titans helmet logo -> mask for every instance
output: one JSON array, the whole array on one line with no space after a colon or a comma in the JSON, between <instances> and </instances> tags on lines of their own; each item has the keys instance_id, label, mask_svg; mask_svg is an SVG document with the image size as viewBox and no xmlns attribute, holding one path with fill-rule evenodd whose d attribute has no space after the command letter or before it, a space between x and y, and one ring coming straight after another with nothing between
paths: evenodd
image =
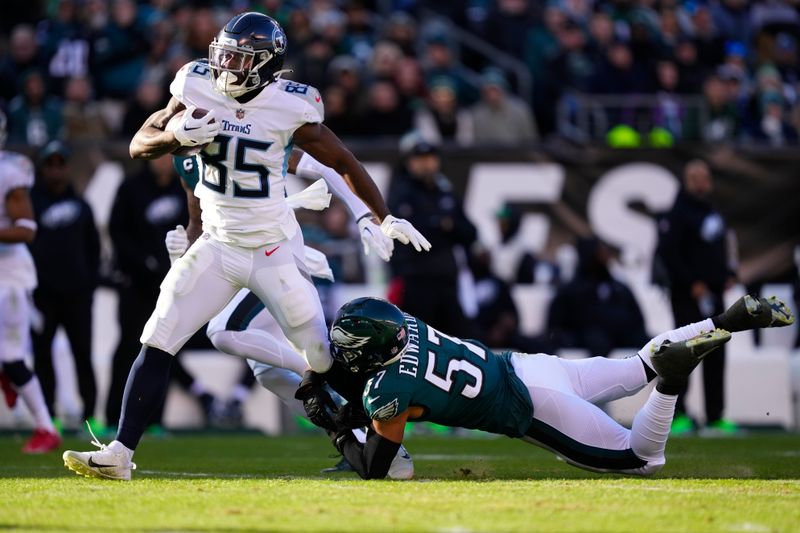
<instances>
[{"instance_id":1,"label":"titans helmet logo","mask_svg":"<svg viewBox=\"0 0 800 533\"><path fill-rule=\"evenodd\" d=\"M277 55L283 54L285 52L287 44L287 39L282 29L276 26L273 30L272 39L274 46L274 53Z\"/></svg>"}]
</instances>

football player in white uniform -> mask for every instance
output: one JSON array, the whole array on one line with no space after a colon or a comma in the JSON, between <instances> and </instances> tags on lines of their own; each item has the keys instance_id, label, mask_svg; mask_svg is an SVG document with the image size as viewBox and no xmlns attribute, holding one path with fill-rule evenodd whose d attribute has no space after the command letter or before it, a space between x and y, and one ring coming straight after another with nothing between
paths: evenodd
<instances>
[{"instance_id":1,"label":"football player in white uniform","mask_svg":"<svg viewBox=\"0 0 800 533\"><path fill-rule=\"evenodd\" d=\"M286 35L276 20L256 12L233 16L210 45L208 61L192 61L179 71L170 87L173 96L166 108L151 115L131 141L130 150L132 158L155 158L183 147L204 147L199 159L201 179L195 190L202 209L202 237L195 231L188 232L192 245L165 277L154 313L143 330L141 352L134 363L126 385L118 434L113 442L95 452L64 452L65 465L80 474L109 479L129 479L134 465L131 460L151 413L165 396L172 356L194 332L220 311L241 288L248 288L262 300L288 339L304 357L312 370L325 373L332 365L326 327L316 290L301 270L304 260L303 241L294 213L285 200L285 172L293 143L298 145L323 164L337 170L381 222L382 233L422 251L431 245L408 221L392 217L374 183L358 160L324 124L320 93L313 87L280 79L279 75L286 49ZM174 128L167 128L171 118L186 108ZM207 114L196 113L196 109L211 109Z\"/></svg>"},{"instance_id":2,"label":"football player in white uniform","mask_svg":"<svg viewBox=\"0 0 800 533\"><path fill-rule=\"evenodd\" d=\"M6 137L6 116L0 111L0 360L4 377L11 385L5 397L12 408L18 392L32 414L36 427L34 434L21 450L27 453L44 453L58 448L62 440L54 427L37 377L28 367L24 360L29 343L31 306L30 293L37 285L36 269L26 244L34 239L37 227L29 194L34 182L33 164L23 155L2 150Z\"/></svg>"},{"instance_id":3,"label":"football player in white uniform","mask_svg":"<svg viewBox=\"0 0 800 533\"><path fill-rule=\"evenodd\" d=\"M306 416L303 405L294 397L307 364L289 343L277 322L265 308L264 304L249 289L242 289L221 312L210 321L207 328L207 335L217 349L225 353L245 358L259 384L276 395L297 414ZM347 186L343 178L332 169L323 165L298 149L294 149L288 164L288 172L308 178L324 181L346 205L357 222L365 254L369 254L371 250L383 260L388 262L393 251L393 241L384 235L373 221L370 210ZM326 208L331 197L318 181L304 191L287 197L287 203L294 209L303 208L318 210ZM333 274L323 253L305 246L305 262L310 276L333 281ZM187 189L187 197L189 205L197 203L191 188L197 181L196 160L175 158L175 167ZM414 473L413 460L405 448L400 447L387 475L393 479L411 479ZM175 260L184 254L189 246L188 236L181 225L168 233L165 240L171 260ZM350 469L346 460L335 467L322 472ZM198 224L199 213L193 208L189 225ZM363 442L367 436L361 429L353 429L355 436Z\"/></svg>"}]
</instances>

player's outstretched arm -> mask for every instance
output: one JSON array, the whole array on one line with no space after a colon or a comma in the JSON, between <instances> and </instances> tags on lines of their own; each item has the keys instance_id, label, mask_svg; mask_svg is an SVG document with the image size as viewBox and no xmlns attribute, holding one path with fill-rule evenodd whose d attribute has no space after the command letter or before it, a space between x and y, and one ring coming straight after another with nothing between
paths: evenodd
<instances>
[{"instance_id":1,"label":"player's outstretched arm","mask_svg":"<svg viewBox=\"0 0 800 533\"><path fill-rule=\"evenodd\" d=\"M374 420L366 441L362 446L349 429L336 432L328 431L334 445L353 467L362 479L382 479L386 477L403 439L405 426L410 414L410 408L389 420Z\"/></svg>"},{"instance_id":2,"label":"player's outstretched arm","mask_svg":"<svg viewBox=\"0 0 800 533\"><path fill-rule=\"evenodd\" d=\"M323 124L315 123L307 123L297 129L294 134L295 143L324 165L331 167L343 177L350 187L368 206L381 224L383 234L404 244L411 244L417 251L430 250L430 242L407 221L392 216L374 182L361 164L334 133Z\"/></svg>"},{"instance_id":3,"label":"player's outstretched arm","mask_svg":"<svg viewBox=\"0 0 800 533\"><path fill-rule=\"evenodd\" d=\"M32 242L35 236L37 227L35 220L34 211L31 203L30 196L27 189L20 187L11 190L5 198L5 207L8 218L11 220L11 227L0 229L0 243L28 243Z\"/></svg>"},{"instance_id":4,"label":"player's outstretched arm","mask_svg":"<svg viewBox=\"0 0 800 533\"><path fill-rule=\"evenodd\" d=\"M319 162L326 166L330 167L343 177L353 191L361 198L381 222L388 215L389 211L376 185L363 166L332 131L323 124L315 123L307 123L297 129L293 138L295 143Z\"/></svg>"},{"instance_id":5,"label":"player's outstretched arm","mask_svg":"<svg viewBox=\"0 0 800 533\"><path fill-rule=\"evenodd\" d=\"M380 230L379 223L368 206L352 191L342 176L333 169L322 164L307 153L295 148L289 158L288 171L294 174L313 179L323 179L338 198L344 201L358 225L359 230L365 255L369 255L371 250L382 260L389 261L392 255L394 246L393 240L388 237Z\"/></svg>"},{"instance_id":6,"label":"player's outstretched arm","mask_svg":"<svg viewBox=\"0 0 800 533\"><path fill-rule=\"evenodd\" d=\"M147 119L131 140L129 152L132 159L154 159L162 155L172 152L181 145L173 132L164 131L171 118L185 107L177 98L172 97L165 108L155 112Z\"/></svg>"}]
</instances>

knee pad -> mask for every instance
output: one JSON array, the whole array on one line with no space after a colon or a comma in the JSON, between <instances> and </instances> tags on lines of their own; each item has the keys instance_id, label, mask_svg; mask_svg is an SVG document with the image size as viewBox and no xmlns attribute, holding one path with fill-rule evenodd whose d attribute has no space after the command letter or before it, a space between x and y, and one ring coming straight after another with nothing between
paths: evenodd
<instances>
[{"instance_id":1,"label":"knee pad","mask_svg":"<svg viewBox=\"0 0 800 533\"><path fill-rule=\"evenodd\" d=\"M161 284L160 287L162 293L173 293L179 295L190 292L195 286L202 273L205 272L214 261L214 254L213 250L207 247L200 246L191 248L187 254L177 260L170 269Z\"/></svg>"},{"instance_id":2,"label":"knee pad","mask_svg":"<svg viewBox=\"0 0 800 533\"><path fill-rule=\"evenodd\" d=\"M29 382L34 376L31 370L27 366L23 360L15 360L17 361L5 362L3 364L3 370L15 387L20 388Z\"/></svg>"},{"instance_id":3,"label":"knee pad","mask_svg":"<svg viewBox=\"0 0 800 533\"><path fill-rule=\"evenodd\" d=\"M255 279L259 290L253 290L257 294L264 297L266 302L273 301L279 315L275 317L280 324L293 328L301 326L315 318L319 315L322 321L322 313L318 295L311 282L303 276L295 264L286 264L274 267L261 269L255 273Z\"/></svg>"},{"instance_id":4,"label":"knee pad","mask_svg":"<svg viewBox=\"0 0 800 533\"><path fill-rule=\"evenodd\" d=\"M315 301L311 298L307 289L303 288L295 288L281 295L278 299L278 304L285 319L288 325L293 328L298 327L313 319L317 314L317 306Z\"/></svg>"}]
</instances>

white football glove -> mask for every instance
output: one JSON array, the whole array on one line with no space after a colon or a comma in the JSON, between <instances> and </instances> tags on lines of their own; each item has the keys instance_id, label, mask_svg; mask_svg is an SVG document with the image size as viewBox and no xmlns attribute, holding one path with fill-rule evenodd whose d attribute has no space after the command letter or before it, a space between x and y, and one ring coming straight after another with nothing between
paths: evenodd
<instances>
[{"instance_id":1,"label":"white football glove","mask_svg":"<svg viewBox=\"0 0 800 533\"><path fill-rule=\"evenodd\" d=\"M191 106L187 108L173 132L176 140L183 146L198 146L207 144L213 141L220 130L220 122L211 122L214 118L214 110L210 111L204 116L200 118L193 118L193 113L197 106Z\"/></svg>"},{"instance_id":2,"label":"white football glove","mask_svg":"<svg viewBox=\"0 0 800 533\"><path fill-rule=\"evenodd\" d=\"M388 237L381 231L381 227L374 223L368 215L361 218L358 222L359 231L365 255L369 255L370 250L374 250L378 257L384 261L389 261L393 253L394 243L392 239Z\"/></svg>"},{"instance_id":3,"label":"white football glove","mask_svg":"<svg viewBox=\"0 0 800 533\"><path fill-rule=\"evenodd\" d=\"M387 215L384 219L380 227L383 233L388 237L399 241L404 244L411 244L418 252L424 250L429 252L431 245L429 241L405 219L399 219L391 215Z\"/></svg>"},{"instance_id":4,"label":"white football glove","mask_svg":"<svg viewBox=\"0 0 800 533\"><path fill-rule=\"evenodd\" d=\"M331 195L328 191L327 184L324 179L320 179L301 191L287 196L285 200L291 209L297 209L302 208L319 211L329 207L331 199Z\"/></svg>"},{"instance_id":5,"label":"white football glove","mask_svg":"<svg viewBox=\"0 0 800 533\"><path fill-rule=\"evenodd\" d=\"M182 225L177 225L175 229L167 232L165 240L166 247L168 252L171 264L173 263L185 253L189 246L189 242L186 231Z\"/></svg>"}]
</instances>

